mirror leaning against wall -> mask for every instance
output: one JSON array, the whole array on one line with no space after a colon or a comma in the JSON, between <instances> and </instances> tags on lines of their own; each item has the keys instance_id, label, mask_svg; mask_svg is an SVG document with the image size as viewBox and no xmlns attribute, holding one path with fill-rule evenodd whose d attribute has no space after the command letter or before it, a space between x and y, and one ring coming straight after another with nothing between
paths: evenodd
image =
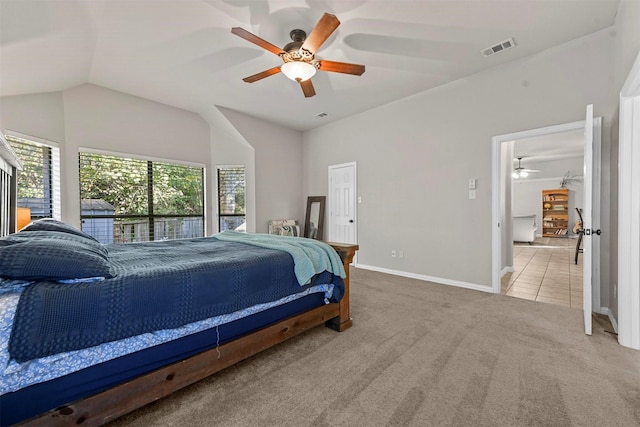
<instances>
[{"instance_id":1,"label":"mirror leaning against wall","mask_svg":"<svg viewBox=\"0 0 640 427\"><path fill-rule=\"evenodd\" d=\"M307 200L307 204L305 221L304 232L304 237L319 240L323 240L323 228L325 204L326 196L310 196Z\"/></svg>"}]
</instances>

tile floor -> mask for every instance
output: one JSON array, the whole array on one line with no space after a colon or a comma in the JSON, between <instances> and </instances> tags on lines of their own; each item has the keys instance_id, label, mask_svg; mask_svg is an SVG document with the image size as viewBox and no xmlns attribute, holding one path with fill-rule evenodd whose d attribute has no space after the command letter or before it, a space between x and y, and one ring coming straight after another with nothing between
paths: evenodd
<instances>
[{"instance_id":1,"label":"tile floor","mask_svg":"<svg viewBox=\"0 0 640 427\"><path fill-rule=\"evenodd\" d=\"M578 258L578 264L574 264L575 251L577 240L568 238L538 237L532 246L526 243L515 243L513 248L514 264L514 272L505 274L502 278L502 293L510 296L548 303L556 304L578 309L582 309L583 295L583 276L582 253Z\"/></svg>"}]
</instances>

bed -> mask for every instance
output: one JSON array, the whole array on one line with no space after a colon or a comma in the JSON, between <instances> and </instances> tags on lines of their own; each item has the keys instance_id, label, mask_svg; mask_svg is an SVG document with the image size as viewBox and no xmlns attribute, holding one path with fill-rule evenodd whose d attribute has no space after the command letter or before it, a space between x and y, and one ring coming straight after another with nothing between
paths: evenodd
<instances>
[{"instance_id":1,"label":"bed","mask_svg":"<svg viewBox=\"0 0 640 427\"><path fill-rule=\"evenodd\" d=\"M83 232L63 223L49 220L35 222L21 232L0 239L0 354L0 419L2 425L101 425L156 400L320 324L342 332L350 326L348 267L358 247L353 245L319 242L303 238L241 233L220 233L206 238L114 245L101 245Z\"/></svg>"}]
</instances>

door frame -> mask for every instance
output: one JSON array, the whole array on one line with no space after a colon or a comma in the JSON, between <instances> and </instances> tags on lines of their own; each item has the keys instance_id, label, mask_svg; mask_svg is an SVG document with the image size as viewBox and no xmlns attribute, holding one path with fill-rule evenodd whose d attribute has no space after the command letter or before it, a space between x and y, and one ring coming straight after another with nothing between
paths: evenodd
<instances>
[{"instance_id":1,"label":"door frame","mask_svg":"<svg viewBox=\"0 0 640 427\"><path fill-rule=\"evenodd\" d=\"M618 341L621 345L640 350L640 266L638 262L640 258L640 171L638 167L640 163L640 107L640 52L620 92L618 179L618 272L617 297L618 305L617 322Z\"/></svg>"},{"instance_id":2,"label":"door frame","mask_svg":"<svg viewBox=\"0 0 640 427\"><path fill-rule=\"evenodd\" d=\"M329 224L327 238L332 239L333 228L332 203L333 197L331 196L332 190L331 178L333 170L346 167L353 167L354 175L354 179L353 183L354 187L353 195L354 199L353 201L355 222L354 231L354 243L358 242L358 203L357 166L357 162L355 161L327 166L328 168L328 185L327 210L329 217L328 226ZM357 265L357 253L353 261L353 265Z\"/></svg>"},{"instance_id":3,"label":"door frame","mask_svg":"<svg viewBox=\"0 0 640 427\"><path fill-rule=\"evenodd\" d=\"M501 173L502 167L501 150L502 144L518 140L584 129L585 125L585 120L534 129L496 136L492 137L492 293L501 294L501 278L502 274L501 263L503 250L501 229L512 224L507 218L505 224L501 224L501 215L500 206L505 195L502 192L505 176ZM601 117L595 117L594 122L594 129L599 129L594 134L594 164L600 164L601 155L600 151L602 122ZM592 204L594 213L592 228L600 228L600 184L593 187L593 197ZM600 275L598 267L592 278L592 290L593 306L600 312ZM591 255L598 260L597 266L599 267L600 255L599 244L595 244ZM594 168L593 174L600 174L600 168ZM600 176L595 176L596 182L600 182Z\"/></svg>"}]
</instances>

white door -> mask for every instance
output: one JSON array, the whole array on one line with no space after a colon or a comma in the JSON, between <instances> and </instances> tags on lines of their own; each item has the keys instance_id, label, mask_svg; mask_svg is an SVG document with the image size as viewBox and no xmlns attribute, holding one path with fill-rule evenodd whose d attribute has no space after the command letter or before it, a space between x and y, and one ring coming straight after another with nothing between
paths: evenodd
<instances>
[{"instance_id":1,"label":"white door","mask_svg":"<svg viewBox=\"0 0 640 427\"><path fill-rule=\"evenodd\" d=\"M586 109L586 115L584 135L585 144L584 153L584 206L582 215L584 232L583 241L583 307L585 334L592 335L592 253L592 238L591 233L592 225L592 206L593 184L592 180L593 174L593 105L588 105Z\"/></svg>"},{"instance_id":2,"label":"white door","mask_svg":"<svg viewBox=\"0 0 640 427\"><path fill-rule=\"evenodd\" d=\"M329 216L329 229L328 240L333 242L346 243L356 243L356 162L329 166L329 196L328 200Z\"/></svg>"}]
</instances>

